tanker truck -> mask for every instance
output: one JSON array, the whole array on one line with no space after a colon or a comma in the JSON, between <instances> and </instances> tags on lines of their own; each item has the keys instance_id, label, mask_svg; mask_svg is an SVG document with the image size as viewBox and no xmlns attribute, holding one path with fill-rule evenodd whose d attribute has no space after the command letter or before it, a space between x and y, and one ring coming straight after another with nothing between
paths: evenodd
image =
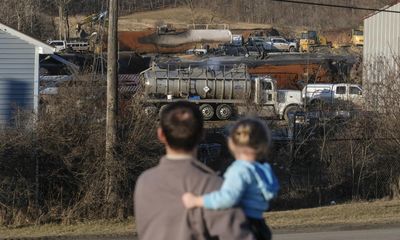
<instances>
[{"instance_id":1,"label":"tanker truck","mask_svg":"<svg viewBox=\"0 0 400 240\"><path fill-rule=\"evenodd\" d=\"M295 90L277 90L277 84L275 80L268 76L253 76L248 73L247 66L243 65L209 65L192 67L186 65L184 69L176 65L168 65L161 69L158 65L154 65L140 74L144 83L144 90L146 98L146 107L144 108L147 113L154 113L161 112L164 106L174 101L185 100L192 102L198 105L203 116L204 120L229 120L236 116L251 114L257 114L259 117L287 119L290 112L299 111L302 107L301 91Z\"/></svg>"}]
</instances>

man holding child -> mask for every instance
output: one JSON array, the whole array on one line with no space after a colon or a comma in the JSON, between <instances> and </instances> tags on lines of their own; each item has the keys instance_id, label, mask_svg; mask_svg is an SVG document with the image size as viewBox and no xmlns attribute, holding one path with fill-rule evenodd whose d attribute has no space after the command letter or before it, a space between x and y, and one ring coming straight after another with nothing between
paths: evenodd
<instances>
[{"instance_id":1,"label":"man holding child","mask_svg":"<svg viewBox=\"0 0 400 240\"><path fill-rule=\"evenodd\" d=\"M203 120L201 114L196 105L182 101L168 105L161 114L160 125L157 132L159 140L165 145L166 153L157 166L144 172L138 179L135 191L135 216L138 235L140 240L154 240L163 239L167 240L206 239L267 239L271 239L271 233L262 217L262 212L267 210L269 200L275 197L279 188L277 180L270 167L267 163L262 163L268 150L270 142L270 134L268 128L260 121L256 119L245 119L239 122L234 126L229 139L229 147L236 160L228 169L224 176L225 180L219 177L211 170L196 160L197 147L203 136Z\"/></svg>"}]
</instances>

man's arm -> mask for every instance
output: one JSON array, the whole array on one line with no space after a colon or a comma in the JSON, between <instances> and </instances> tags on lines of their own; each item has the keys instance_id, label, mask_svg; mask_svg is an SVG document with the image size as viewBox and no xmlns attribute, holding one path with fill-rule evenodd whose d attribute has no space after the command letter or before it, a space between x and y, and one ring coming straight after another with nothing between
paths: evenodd
<instances>
[{"instance_id":1,"label":"man's arm","mask_svg":"<svg viewBox=\"0 0 400 240\"><path fill-rule=\"evenodd\" d=\"M207 228L211 236L217 236L221 240L253 240L255 239L252 233L244 215L242 210L239 208L231 208L224 210L211 210L203 209L204 213L204 216Z\"/></svg>"}]
</instances>

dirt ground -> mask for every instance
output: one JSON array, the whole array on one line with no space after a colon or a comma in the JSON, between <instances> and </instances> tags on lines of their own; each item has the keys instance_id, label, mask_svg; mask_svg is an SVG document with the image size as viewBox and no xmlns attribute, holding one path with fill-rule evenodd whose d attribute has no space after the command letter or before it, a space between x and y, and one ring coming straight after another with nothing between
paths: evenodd
<instances>
[{"instance_id":1,"label":"dirt ground","mask_svg":"<svg viewBox=\"0 0 400 240\"><path fill-rule=\"evenodd\" d=\"M128 15L122 16L119 19L119 31L138 31L156 27L163 24L171 24L178 27L186 27L194 22L197 24L226 24L231 29L247 29L270 28L272 25L264 24L259 24L240 22L232 22L216 15L211 11L204 9L196 9L192 12L189 8L172 8L170 9L165 9L152 11L140 12ZM75 16L70 16L69 20L70 26L70 33L72 37L75 37L75 26L87 16L77 15ZM88 29L88 24L82 28L89 32L98 30L98 26L93 26L93 29ZM55 18L55 24L58 25L58 18Z\"/></svg>"}]
</instances>

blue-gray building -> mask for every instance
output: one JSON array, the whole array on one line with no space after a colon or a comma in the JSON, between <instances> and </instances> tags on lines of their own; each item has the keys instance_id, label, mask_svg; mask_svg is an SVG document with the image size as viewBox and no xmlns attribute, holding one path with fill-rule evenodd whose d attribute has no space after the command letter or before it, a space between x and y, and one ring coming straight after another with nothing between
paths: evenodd
<instances>
[{"instance_id":1,"label":"blue-gray building","mask_svg":"<svg viewBox=\"0 0 400 240\"><path fill-rule=\"evenodd\" d=\"M54 48L46 44L16 30L0 23L0 126L4 126L9 124L13 121L16 110L33 111L37 111L39 102L39 54L50 54L54 53Z\"/></svg>"}]
</instances>

